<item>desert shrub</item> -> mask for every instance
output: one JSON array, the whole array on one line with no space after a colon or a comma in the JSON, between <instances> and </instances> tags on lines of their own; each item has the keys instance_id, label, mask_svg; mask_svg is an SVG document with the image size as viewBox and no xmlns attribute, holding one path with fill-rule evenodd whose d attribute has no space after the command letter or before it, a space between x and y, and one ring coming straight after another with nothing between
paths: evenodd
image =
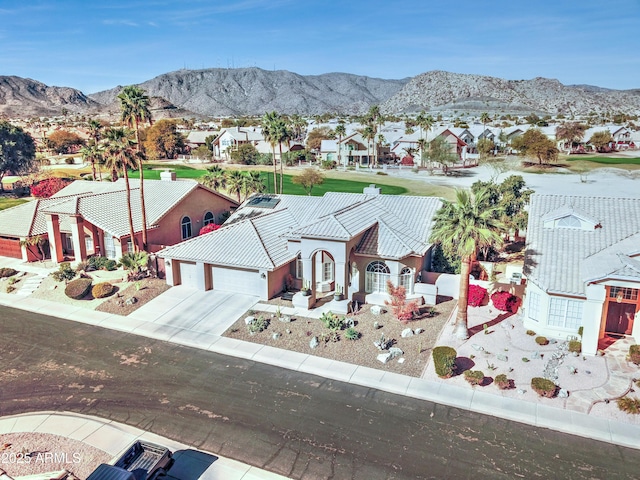
<instances>
[{"instance_id":1,"label":"desert shrub","mask_svg":"<svg viewBox=\"0 0 640 480\"><path fill-rule=\"evenodd\" d=\"M269 324L269 320L261 316L257 316L259 317L254 318L252 322L248 326L249 332L253 334L258 333L263 331L267 328Z\"/></svg>"},{"instance_id":2,"label":"desert shrub","mask_svg":"<svg viewBox=\"0 0 640 480\"><path fill-rule=\"evenodd\" d=\"M465 380L473 386L481 384L484 378L484 374L482 371L476 370L477 371L470 370L466 370L463 375L464 375Z\"/></svg>"},{"instance_id":3,"label":"desert shrub","mask_svg":"<svg viewBox=\"0 0 640 480\"><path fill-rule=\"evenodd\" d=\"M339 341L340 339L339 334L337 330L333 330L329 332L325 332L319 335L318 339L323 342L325 343L334 342L334 343Z\"/></svg>"},{"instance_id":4,"label":"desert shrub","mask_svg":"<svg viewBox=\"0 0 640 480\"><path fill-rule=\"evenodd\" d=\"M629 352L628 357L631 362L637 365L640 365L640 345L636 344L629 346Z\"/></svg>"},{"instance_id":5,"label":"desert shrub","mask_svg":"<svg viewBox=\"0 0 640 480\"><path fill-rule=\"evenodd\" d=\"M475 307L481 306L487 302L488 298L488 294L486 289L479 285L471 284L468 291L468 305Z\"/></svg>"},{"instance_id":6,"label":"desert shrub","mask_svg":"<svg viewBox=\"0 0 640 480\"><path fill-rule=\"evenodd\" d=\"M434 363L435 371L438 376L442 378L448 378L452 376L455 370L457 353L452 347L444 346L433 347L432 356Z\"/></svg>"},{"instance_id":7,"label":"desert shrub","mask_svg":"<svg viewBox=\"0 0 640 480\"><path fill-rule=\"evenodd\" d=\"M345 330L345 338L349 340L356 340L360 337L360 333L354 328L350 327Z\"/></svg>"},{"instance_id":8,"label":"desert shrub","mask_svg":"<svg viewBox=\"0 0 640 480\"><path fill-rule=\"evenodd\" d=\"M76 272L80 272L84 271L84 272L92 270L88 261L81 261L79 262L78 262L75 268L75 269Z\"/></svg>"},{"instance_id":9,"label":"desert shrub","mask_svg":"<svg viewBox=\"0 0 640 480\"><path fill-rule=\"evenodd\" d=\"M552 381L548 379L540 377L535 377L531 379L531 387L538 395L549 398L555 396L557 388L557 385Z\"/></svg>"},{"instance_id":10,"label":"desert shrub","mask_svg":"<svg viewBox=\"0 0 640 480\"><path fill-rule=\"evenodd\" d=\"M329 160L323 160L321 163L321 168L326 170L335 169L337 164L335 161Z\"/></svg>"},{"instance_id":11,"label":"desert shrub","mask_svg":"<svg viewBox=\"0 0 640 480\"><path fill-rule=\"evenodd\" d=\"M11 293L16 290L16 289L17 288L12 285L7 285L5 291L6 289L6 293Z\"/></svg>"},{"instance_id":12,"label":"desert shrub","mask_svg":"<svg viewBox=\"0 0 640 480\"><path fill-rule=\"evenodd\" d=\"M9 268L0 268L0 278L3 278L10 277L18 273L15 269Z\"/></svg>"},{"instance_id":13,"label":"desert shrub","mask_svg":"<svg viewBox=\"0 0 640 480\"><path fill-rule=\"evenodd\" d=\"M80 278L75 280L70 281L65 288L65 295L70 298L78 300L83 298L88 294L92 284L92 280L87 278Z\"/></svg>"},{"instance_id":14,"label":"desert shrub","mask_svg":"<svg viewBox=\"0 0 640 480\"><path fill-rule=\"evenodd\" d=\"M75 163L75 159L72 157L68 157L66 158L65 159L65 164L72 165Z\"/></svg>"},{"instance_id":15,"label":"desert shrub","mask_svg":"<svg viewBox=\"0 0 640 480\"><path fill-rule=\"evenodd\" d=\"M75 279L76 273L71 267L69 262L62 262L59 266L57 271L55 271L50 274L55 280L60 282L65 281L69 281Z\"/></svg>"},{"instance_id":16,"label":"desert shrub","mask_svg":"<svg viewBox=\"0 0 640 480\"><path fill-rule=\"evenodd\" d=\"M110 295L114 292L114 287L111 283L107 282L102 282L93 286L91 291L94 298L102 298L106 297Z\"/></svg>"},{"instance_id":17,"label":"desert shrub","mask_svg":"<svg viewBox=\"0 0 640 480\"><path fill-rule=\"evenodd\" d=\"M404 324L413 319L415 314L417 314L419 310L419 306L417 300L413 300L409 302L406 302L406 289L403 285L395 286L389 279L387 282L387 288L388 292L391 297L391 301L385 301L385 305L389 305L393 313L400 322Z\"/></svg>"},{"instance_id":18,"label":"desert shrub","mask_svg":"<svg viewBox=\"0 0 640 480\"><path fill-rule=\"evenodd\" d=\"M106 257L100 256L96 256L94 257L90 257L87 262L89 269L113 271L117 268L117 262L114 260Z\"/></svg>"},{"instance_id":19,"label":"desert shrub","mask_svg":"<svg viewBox=\"0 0 640 480\"><path fill-rule=\"evenodd\" d=\"M334 331L340 330L344 328L344 317L339 317L331 312L325 312L320 318L320 320L325 326L327 328Z\"/></svg>"},{"instance_id":20,"label":"desert shrub","mask_svg":"<svg viewBox=\"0 0 640 480\"><path fill-rule=\"evenodd\" d=\"M581 341L575 340L570 340L568 344L568 348L569 352L581 353Z\"/></svg>"},{"instance_id":21,"label":"desert shrub","mask_svg":"<svg viewBox=\"0 0 640 480\"><path fill-rule=\"evenodd\" d=\"M500 374L495 377L494 382L497 387L502 390L503 390L507 389L511 387L511 380L509 379L508 378L506 374Z\"/></svg>"},{"instance_id":22,"label":"desert shrub","mask_svg":"<svg viewBox=\"0 0 640 480\"><path fill-rule=\"evenodd\" d=\"M520 304L520 298L517 297L508 292L503 291L494 292L491 296L491 300L495 308L501 311L516 313Z\"/></svg>"},{"instance_id":23,"label":"desert shrub","mask_svg":"<svg viewBox=\"0 0 640 480\"><path fill-rule=\"evenodd\" d=\"M542 345L546 345L550 342L549 341L546 337L542 336L539 336L535 338L535 342L539 345L544 346Z\"/></svg>"},{"instance_id":24,"label":"desert shrub","mask_svg":"<svg viewBox=\"0 0 640 480\"><path fill-rule=\"evenodd\" d=\"M535 336L536 334L536 332L532 330L528 330L527 329L526 334L530 336Z\"/></svg>"},{"instance_id":25,"label":"desert shrub","mask_svg":"<svg viewBox=\"0 0 640 480\"><path fill-rule=\"evenodd\" d=\"M623 397L619 399L618 398L617 403L618 407L620 410L630 414L640 414L640 399L636 398L627 397Z\"/></svg>"}]
</instances>

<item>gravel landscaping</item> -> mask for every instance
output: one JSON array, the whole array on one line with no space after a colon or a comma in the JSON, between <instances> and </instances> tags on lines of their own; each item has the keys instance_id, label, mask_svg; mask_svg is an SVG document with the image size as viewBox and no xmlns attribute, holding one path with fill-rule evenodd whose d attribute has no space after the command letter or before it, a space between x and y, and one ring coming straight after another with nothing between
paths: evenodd
<instances>
[{"instance_id":1,"label":"gravel landscaping","mask_svg":"<svg viewBox=\"0 0 640 480\"><path fill-rule=\"evenodd\" d=\"M381 370L416 377L421 376L430 357L432 349L455 304L455 300L442 298L431 314L428 307L423 307L421 317L404 324L399 321L388 311L377 315L372 312L370 305L363 305L358 314L345 316L354 320L355 330L361 335L355 340L347 340L345 328L337 332L339 340L323 339L323 335L327 336L331 332L320 320L299 316L291 317L290 322L282 322L274 315L257 311L249 311L244 315L223 334L227 337L317 356ZM401 349L403 353L384 364L378 359L378 355L389 351L380 351L373 343L382 337L391 342L391 346ZM269 324L264 331L252 334L245 322L246 316L261 316L269 320ZM406 338L402 338L402 331L407 329L423 331ZM270 304L292 307L292 303L277 299ZM315 336L319 342L317 347L311 348L310 343Z\"/></svg>"}]
</instances>

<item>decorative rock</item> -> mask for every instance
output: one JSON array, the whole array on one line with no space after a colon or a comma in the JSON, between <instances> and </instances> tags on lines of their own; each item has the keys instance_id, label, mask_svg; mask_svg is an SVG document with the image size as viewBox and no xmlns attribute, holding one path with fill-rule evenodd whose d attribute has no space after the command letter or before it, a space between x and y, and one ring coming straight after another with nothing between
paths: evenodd
<instances>
[{"instance_id":1,"label":"decorative rock","mask_svg":"<svg viewBox=\"0 0 640 480\"><path fill-rule=\"evenodd\" d=\"M401 337L404 338L412 337L414 334L413 330L410 328L405 328L401 333Z\"/></svg>"},{"instance_id":2,"label":"decorative rock","mask_svg":"<svg viewBox=\"0 0 640 480\"><path fill-rule=\"evenodd\" d=\"M380 327L379 323L376 320L373 324L374 329L379 329Z\"/></svg>"},{"instance_id":3,"label":"decorative rock","mask_svg":"<svg viewBox=\"0 0 640 480\"><path fill-rule=\"evenodd\" d=\"M512 323L508 322L505 321L500 324L501 327L506 330L509 330L514 328L514 326Z\"/></svg>"},{"instance_id":4,"label":"decorative rock","mask_svg":"<svg viewBox=\"0 0 640 480\"><path fill-rule=\"evenodd\" d=\"M420 328L418 328L413 332L417 335L425 331L423 330L425 329Z\"/></svg>"},{"instance_id":5,"label":"decorative rock","mask_svg":"<svg viewBox=\"0 0 640 480\"><path fill-rule=\"evenodd\" d=\"M585 373L589 375L591 374L591 371L590 370L586 370Z\"/></svg>"},{"instance_id":6,"label":"decorative rock","mask_svg":"<svg viewBox=\"0 0 640 480\"><path fill-rule=\"evenodd\" d=\"M247 316L245 319L245 324L248 325L249 325L254 322L255 318L254 316Z\"/></svg>"},{"instance_id":7,"label":"decorative rock","mask_svg":"<svg viewBox=\"0 0 640 480\"><path fill-rule=\"evenodd\" d=\"M577 372L577 371L576 367L572 366L568 366L569 370L570 373L572 374L576 374Z\"/></svg>"},{"instance_id":8,"label":"decorative rock","mask_svg":"<svg viewBox=\"0 0 640 480\"><path fill-rule=\"evenodd\" d=\"M508 356L507 356L503 354L497 354L496 358L501 361L506 362L508 361Z\"/></svg>"},{"instance_id":9,"label":"decorative rock","mask_svg":"<svg viewBox=\"0 0 640 480\"><path fill-rule=\"evenodd\" d=\"M532 355L531 358L534 359L538 359L542 358L542 357L539 351L535 351Z\"/></svg>"},{"instance_id":10,"label":"decorative rock","mask_svg":"<svg viewBox=\"0 0 640 480\"><path fill-rule=\"evenodd\" d=\"M355 327L355 322L353 318L348 317L344 319L345 327L346 328L351 328Z\"/></svg>"},{"instance_id":11,"label":"decorative rock","mask_svg":"<svg viewBox=\"0 0 640 480\"><path fill-rule=\"evenodd\" d=\"M472 348L477 351L484 351L484 348L481 346L477 344L471 344Z\"/></svg>"},{"instance_id":12,"label":"decorative rock","mask_svg":"<svg viewBox=\"0 0 640 480\"><path fill-rule=\"evenodd\" d=\"M557 340L555 339L550 339L549 342L549 344L554 345L552 344L557 344Z\"/></svg>"},{"instance_id":13,"label":"decorative rock","mask_svg":"<svg viewBox=\"0 0 640 480\"><path fill-rule=\"evenodd\" d=\"M272 339L274 340L278 340L280 338L281 334L277 332L275 332L274 334L273 332Z\"/></svg>"},{"instance_id":14,"label":"decorative rock","mask_svg":"<svg viewBox=\"0 0 640 480\"><path fill-rule=\"evenodd\" d=\"M319 344L318 338L314 336L311 340L309 344L310 348L315 349Z\"/></svg>"},{"instance_id":15,"label":"decorative rock","mask_svg":"<svg viewBox=\"0 0 640 480\"><path fill-rule=\"evenodd\" d=\"M371 313L375 315L380 315L382 312L382 308L378 305L373 305L370 310L371 310Z\"/></svg>"},{"instance_id":16,"label":"decorative rock","mask_svg":"<svg viewBox=\"0 0 640 480\"><path fill-rule=\"evenodd\" d=\"M128 299L124 302L125 304L126 305L132 305L136 303L137 302L137 298L136 297L132 297Z\"/></svg>"},{"instance_id":17,"label":"decorative rock","mask_svg":"<svg viewBox=\"0 0 640 480\"><path fill-rule=\"evenodd\" d=\"M397 357L403 355L404 352L399 348L397 347L391 347L389 350L389 354L391 354L392 358L395 357Z\"/></svg>"},{"instance_id":18,"label":"decorative rock","mask_svg":"<svg viewBox=\"0 0 640 480\"><path fill-rule=\"evenodd\" d=\"M289 329L287 329L285 330L287 334L291 334L291 330Z\"/></svg>"},{"instance_id":19,"label":"decorative rock","mask_svg":"<svg viewBox=\"0 0 640 480\"><path fill-rule=\"evenodd\" d=\"M386 364L392 358L393 358L392 354L389 352L385 353L382 353L377 355L377 360L384 364Z\"/></svg>"},{"instance_id":20,"label":"decorative rock","mask_svg":"<svg viewBox=\"0 0 640 480\"><path fill-rule=\"evenodd\" d=\"M522 389L518 389L517 392L518 394L522 394L521 395L526 393L526 390Z\"/></svg>"},{"instance_id":21,"label":"decorative rock","mask_svg":"<svg viewBox=\"0 0 640 480\"><path fill-rule=\"evenodd\" d=\"M291 321L291 317L287 315L282 315L284 316L279 317L279 320L284 323L290 323Z\"/></svg>"},{"instance_id":22,"label":"decorative rock","mask_svg":"<svg viewBox=\"0 0 640 480\"><path fill-rule=\"evenodd\" d=\"M404 356L403 358L399 358L398 361L398 363L402 364L402 362L403 364L405 360Z\"/></svg>"},{"instance_id":23,"label":"decorative rock","mask_svg":"<svg viewBox=\"0 0 640 480\"><path fill-rule=\"evenodd\" d=\"M558 393L558 397L561 398L568 398L569 396L569 392L565 389L560 389Z\"/></svg>"}]
</instances>

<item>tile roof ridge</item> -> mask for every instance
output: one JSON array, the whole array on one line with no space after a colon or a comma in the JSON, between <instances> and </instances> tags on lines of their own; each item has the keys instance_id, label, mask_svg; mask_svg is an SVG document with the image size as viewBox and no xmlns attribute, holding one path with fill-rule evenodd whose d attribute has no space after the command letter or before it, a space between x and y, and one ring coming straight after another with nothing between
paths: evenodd
<instances>
[{"instance_id":1,"label":"tile roof ridge","mask_svg":"<svg viewBox=\"0 0 640 480\"><path fill-rule=\"evenodd\" d=\"M629 234L615 241L615 243L612 243L603 247L598 250L595 251L586 257L584 258L590 258L599 254L614 247L616 247L621 243L635 236L636 236L640 235L640 231L636 231L634 232Z\"/></svg>"},{"instance_id":2,"label":"tile roof ridge","mask_svg":"<svg viewBox=\"0 0 640 480\"><path fill-rule=\"evenodd\" d=\"M394 229L383 220L379 217L375 219L379 224L383 225L388 230L390 234L394 236L398 242L400 242L403 246L409 250L413 251L413 248L406 244L402 238L398 235Z\"/></svg>"},{"instance_id":3,"label":"tile roof ridge","mask_svg":"<svg viewBox=\"0 0 640 480\"><path fill-rule=\"evenodd\" d=\"M268 250L261 236L253 222L254 218L250 218L249 217L248 222L256 235L262 246L263 250L267 257L273 268L275 268L275 263Z\"/></svg>"},{"instance_id":4,"label":"tile roof ridge","mask_svg":"<svg viewBox=\"0 0 640 480\"><path fill-rule=\"evenodd\" d=\"M42 200L43 199L39 198L35 201L35 206L33 212L31 216L31 219L28 231L29 236L31 236L31 232L33 231L35 224L36 218L38 214Z\"/></svg>"}]
</instances>

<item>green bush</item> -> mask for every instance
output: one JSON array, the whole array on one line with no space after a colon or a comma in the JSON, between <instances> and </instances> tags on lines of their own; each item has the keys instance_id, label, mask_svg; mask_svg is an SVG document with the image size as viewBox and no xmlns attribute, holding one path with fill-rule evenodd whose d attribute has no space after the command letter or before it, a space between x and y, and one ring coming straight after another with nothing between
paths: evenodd
<instances>
[{"instance_id":1,"label":"green bush","mask_svg":"<svg viewBox=\"0 0 640 480\"><path fill-rule=\"evenodd\" d=\"M511 380L509 379L508 378L506 374L500 374L495 377L494 382L497 387L502 390L503 390L507 389L511 387Z\"/></svg>"},{"instance_id":2,"label":"green bush","mask_svg":"<svg viewBox=\"0 0 640 480\"><path fill-rule=\"evenodd\" d=\"M620 410L630 414L640 414L640 399L636 398L627 397L623 397L619 399L618 398L617 403L618 407Z\"/></svg>"},{"instance_id":3,"label":"green bush","mask_svg":"<svg viewBox=\"0 0 640 480\"><path fill-rule=\"evenodd\" d=\"M324 313L320 318L320 321L324 324L326 328L336 331L344 328L344 317L341 318L329 311Z\"/></svg>"},{"instance_id":4,"label":"green bush","mask_svg":"<svg viewBox=\"0 0 640 480\"><path fill-rule=\"evenodd\" d=\"M433 347L432 354L432 359L433 357L435 371L438 376L442 378L448 378L453 375L456 365L457 351L451 347L445 346Z\"/></svg>"},{"instance_id":5,"label":"green bush","mask_svg":"<svg viewBox=\"0 0 640 480\"><path fill-rule=\"evenodd\" d=\"M539 345L543 346L549 344L549 340L545 337L543 336L539 336L535 338L535 342Z\"/></svg>"},{"instance_id":6,"label":"green bush","mask_svg":"<svg viewBox=\"0 0 640 480\"><path fill-rule=\"evenodd\" d=\"M91 291L93 298L102 298L106 297L110 295L114 292L115 288L111 283L107 282L102 282L93 286Z\"/></svg>"},{"instance_id":7,"label":"green bush","mask_svg":"<svg viewBox=\"0 0 640 480\"><path fill-rule=\"evenodd\" d=\"M62 262L59 266L57 271L52 272L51 275L55 280L60 282L65 281L69 281L75 279L76 273L70 266L70 262Z\"/></svg>"},{"instance_id":8,"label":"green bush","mask_svg":"<svg viewBox=\"0 0 640 480\"><path fill-rule=\"evenodd\" d=\"M360 337L360 333L354 328L350 327L345 330L345 337L349 340L356 340Z\"/></svg>"},{"instance_id":9,"label":"green bush","mask_svg":"<svg viewBox=\"0 0 640 480\"><path fill-rule=\"evenodd\" d=\"M114 260L106 257L100 256L90 257L87 261L88 269L114 271L117 267L117 262Z\"/></svg>"},{"instance_id":10,"label":"green bush","mask_svg":"<svg viewBox=\"0 0 640 480\"><path fill-rule=\"evenodd\" d=\"M329 160L323 160L321 163L321 168L326 170L335 169L337 164L335 161Z\"/></svg>"},{"instance_id":11,"label":"green bush","mask_svg":"<svg viewBox=\"0 0 640 480\"><path fill-rule=\"evenodd\" d=\"M0 278L3 278L10 277L18 273L17 271L11 268L0 268Z\"/></svg>"},{"instance_id":12,"label":"green bush","mask_svg":"<svg viewBox=\"0 0 640 480\"><path fill-rule=\"evenodd\" d=\"M478 371L468 370L463 374L466 381L470 383L473 387L482 383L484 378L484 372L477 370Z\"/></svg>"},{"instance_id":13,"label":"green bush","mask_svg":"<svg viewBox=\"0 0 640 480\"><path fill-rule=\"evenodd\" d=\"M258 333L263 331L267 328L269 324L269 320L261 316L257 316L248 326L249 332L252 334Z\"/></svg>"},{"instance_id":14,"label":"green bush","mask_svg":"<svg viewBox=\"0 0 640 480\"><path fill-rule=\"evenodd\" d=\"M548 379L540 377L535 377L531 379L531 387L538 395L549 398L555 396L557 388L557 385L552 381Z\"/></svg>"},{"instance_id":15,"label":"green bush","mask_svg":"<svg viewBox=\"0 0 640 480\"><path fill-rule=\"evenodd\" d=\"M581 341L575 340L570 340L568 344L568 348L569 352L581 353Z\"/></svg>"},{"instance_id":16,"label":"green bush","mask_svg":"<svg viewBox=\"0 0 640 480\"><path fill-rule=\"evenodd\" d=\"M640 345L636 344L629 346L629 352L628 357L631 362L637 365L640 365Z\"/></svg>"},{"instance_id":17,"label":"green bush","mask_svg":"<svg viewBox=\"0 0 640 480\"><path fill-rule=\"evenodd\" d=\"M87 278L78 278L80 279L73 280L68 283L65 289L65 295L70 298L74 299L79 300L86 296L91 288L92 280Z\"/></svg>"}]
</instances>

